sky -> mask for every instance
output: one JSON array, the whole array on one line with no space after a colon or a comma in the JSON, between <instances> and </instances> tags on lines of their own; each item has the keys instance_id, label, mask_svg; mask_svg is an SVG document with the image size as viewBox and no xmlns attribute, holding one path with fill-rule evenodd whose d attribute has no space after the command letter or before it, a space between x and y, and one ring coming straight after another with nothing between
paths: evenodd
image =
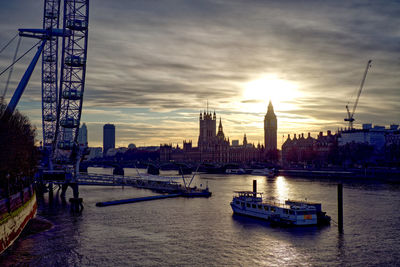
<instances>
[{"instance_id":1,"label":"sky","mask_svg":"<svg viewBox=\"0 0 400 267\"><path fill-rule=\"evenodd\" d=\"M81 123L85 122L88 128L89 146L102 146L102 126L108 122L116 125L116 146L127 146L131 143L141 146L158 145L162 143L182 144L182 140L191 140L196 147L199 131L199 113L208 108L222 119L225 136L242 141L245 133L249 142L263 144L263 122L269 100L273 105L278 121L278 149L288 134L311 133L314 137L320 132L345 127L346 105L352 107L368 60L373 59L354 117L356 128L365 123L380 125L400 124L400 118L400 5L399 1L377 1L355 0L320 1L202 0L135 1L129 0L90 0L88 55L85 91ZM42 28L43 1L16 0L12 1L0 0L0 48L13 37L19 28ZM17 108L28 116L37 129L37 139L41 141L41 65L39 63ZM6 99L9 100L32 56L32 52L15 66ZM0 71L11 63L16 41L0 55ZM34 44L34 40L24 39L19 50L21 54ZM4 90L7 74L0 77L0 93Z\"/></svg>"}]
</instances>

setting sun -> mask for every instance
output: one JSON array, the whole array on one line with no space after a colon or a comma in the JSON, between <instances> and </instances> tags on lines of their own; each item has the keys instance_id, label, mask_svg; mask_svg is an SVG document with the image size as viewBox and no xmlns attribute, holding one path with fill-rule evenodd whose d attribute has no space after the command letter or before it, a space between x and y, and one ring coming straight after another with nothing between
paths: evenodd
<instances>
[{"instance_id":1,"label":"setting sun","mask_svg":"<svg viewBox=\"0 0 400 267\"><path fill-rule=\"evenodd\" d=\"M249 82L244 85L243 96L243 103L251 103L252 105L251 110L255 112L260 112L265 111L269 101L271 100L276 107L281 110L294 109L293 104L289 104L293 100L299 95L298 88L297 84L293 83L293 82L281 79L273 75L269 75Z\"/></svg>"}]
</instances>

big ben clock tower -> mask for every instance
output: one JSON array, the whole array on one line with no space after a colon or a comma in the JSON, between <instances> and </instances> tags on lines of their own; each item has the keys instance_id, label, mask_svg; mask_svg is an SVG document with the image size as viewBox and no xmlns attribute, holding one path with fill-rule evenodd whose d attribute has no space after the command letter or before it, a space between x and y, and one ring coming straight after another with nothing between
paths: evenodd
<instances>
[{"instance_id":1,"label":"big ben clock tower","mask_svg":"<svg viewBox=\"0 0 400 267\"><path fill-rule=\"evenodd\" d=\"M268 106L268 110L264 120L264 137L265 151L276 150L277 148L277 119L275 114L273 108L271 101L270 101Z\"/></svg>"}]
</instances>

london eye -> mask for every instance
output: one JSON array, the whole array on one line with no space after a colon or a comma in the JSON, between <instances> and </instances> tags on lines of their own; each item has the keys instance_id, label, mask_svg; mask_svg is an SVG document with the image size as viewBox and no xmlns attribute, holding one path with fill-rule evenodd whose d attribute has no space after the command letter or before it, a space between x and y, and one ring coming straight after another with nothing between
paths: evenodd
<instances>
[{"instance_id":1,"label":"london eye","mask_svg":"<svg viewBox=\"0 0 400 267\"><path fill-rule=\"evenodd\" d=\"M78 160L79 148L77 141L82 109L82 105L85 81L87 54L88 30L89 0L63 0L63 10L60 0L44 0L43 19L43 29L19 29L19 36L39 39L39 42L33 46L39 45L38 49L7 106L5 114L2 119L7 119L14 111L23 93L38 60L42 55L42 73L41 78L42 86L42 113L43 147L46 155L44 161L47 169L51 170L55 167L62 169L67 165L72 165ZM62 14L62 28L60 28L60 20ZM14 60L11 66L15 64Z\"/></svg>"}]
</instances>

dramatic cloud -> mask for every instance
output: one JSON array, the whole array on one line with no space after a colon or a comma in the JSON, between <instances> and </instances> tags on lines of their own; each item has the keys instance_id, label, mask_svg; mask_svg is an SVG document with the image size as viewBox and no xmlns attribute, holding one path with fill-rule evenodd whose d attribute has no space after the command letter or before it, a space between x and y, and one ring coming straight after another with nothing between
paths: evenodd
<instances>
[{"instance_id":1,"label":"dramatic cloud","mask_svg":"<svg viewBox=\"0 0 400 267\"><path fill-rule=\"evenodd\" d=\"M370 123L381 125L400 122L400 30L400 3L396 1L278 1L249 1L220 0L198 1L183 0L169 1L115 1L97 0L90 3L89 45L86 87L82 119L88 125L90 145L100 146L102 141L102 125L109 122L117 125L117 144L157 145L161 143L181 143L184 138L197 144L199 111L205 109L207 100L211 109L221 116L226 137L242 140L245 132L250 142L263 142L263 121L268 101L272 98L279 125L278 145L283 134L334 130L346 126L343 119L346 115L345 105L353 100L368 60L373 60L355 116L357 124ZM17 0L3 3L0 12L0 45L5 44L16 32L18 27L41 27L42 2ZM18 107L29 115L41 132L40 66L39 65ZM250 82L271 76L296 86L296 94L285 92L285 88L269 88L271 84L264 84L267 91L246 99L246 85ZM7 97L11 95L28 62L28 58L16 66ZM10 63L15 45L0 56L1 69ZM34 42L25 39L20 51L26 51ZM0 90L6 80L3 75L0 79ZM279 103L271 96L280 93Z\"/></svg>"}]
</instances>

